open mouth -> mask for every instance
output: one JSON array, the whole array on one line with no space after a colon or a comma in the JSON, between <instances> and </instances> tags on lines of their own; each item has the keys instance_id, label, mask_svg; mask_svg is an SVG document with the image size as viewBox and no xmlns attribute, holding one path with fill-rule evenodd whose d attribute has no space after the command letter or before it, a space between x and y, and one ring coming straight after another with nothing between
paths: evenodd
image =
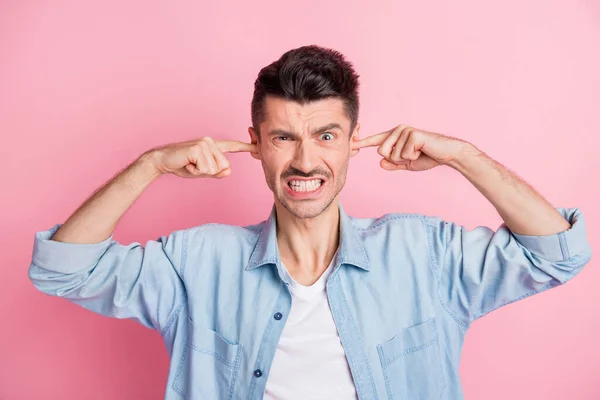
<instances>
[{"instance_id":1,"label":"open mouth","mask_svg":"<svg viewBox=\"0 0 600 400\"><path fill-rule=\"evenodd\" d=\"M292 191L297 192L314 192L320 188L324 181L321 179L314 179L310 180L292 180L288 182L288 185Z\"/></svg>"}]
</instances>

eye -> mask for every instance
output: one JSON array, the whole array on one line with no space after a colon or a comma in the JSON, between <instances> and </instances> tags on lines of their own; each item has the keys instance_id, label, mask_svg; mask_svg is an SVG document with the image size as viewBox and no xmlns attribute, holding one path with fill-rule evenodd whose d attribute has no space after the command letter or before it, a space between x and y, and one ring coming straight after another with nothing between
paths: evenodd
<instances>
[{"instance_id":1,"label":"eye","mask_svg":"<svg viewBox=\"0 0 600 400\"><path fill-rule=\"evenodd\" d=\"M328 132L321 134L321 138L324 140L329 141L334 139L334 135Z\"/></svg>"},{"instance_id":2,"label":"eye","mask_svg":"<svg viewBox=\"0 0 600 400\"><path fill-rule=\"evenodd\" d=\"M274 138L279 141L279 140L282 141L288 141L293 139L287 136L278 136Z\"/></svg>"}]
</instances>

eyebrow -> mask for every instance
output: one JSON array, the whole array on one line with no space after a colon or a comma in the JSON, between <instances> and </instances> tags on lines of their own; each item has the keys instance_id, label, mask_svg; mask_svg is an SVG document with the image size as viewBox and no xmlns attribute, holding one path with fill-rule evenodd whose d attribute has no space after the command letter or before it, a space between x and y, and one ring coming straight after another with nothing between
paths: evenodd
<instances>
[{"instance_id":1,"label":"eyebrow","mask_svg":"<svg viewBox=\"0 0 600 400\"><path fill-rule=\"evenodd\" d=\"M343 130L340 124L336 123L330 123L326 125L315 129L311 132L311 136L312 135L335 129ZM280 136L295 137L300 136L296 134L296 133L280 129L275 129L270 131L269 136L276 136L274 135Z\"/></svg>"}]
</instances>

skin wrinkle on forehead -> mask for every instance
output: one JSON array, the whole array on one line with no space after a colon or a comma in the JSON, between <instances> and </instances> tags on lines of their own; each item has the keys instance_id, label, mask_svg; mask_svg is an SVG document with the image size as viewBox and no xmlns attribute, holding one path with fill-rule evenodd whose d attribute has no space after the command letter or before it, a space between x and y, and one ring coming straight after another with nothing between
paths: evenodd
<instances>
[{"instance_id":1,"label":"skin wrinkle on forehead","mask_svg":"<svg viewBox=\"0 0 600 400\"><path fill-rule=\"evenodd\" d=\"M302 133L318 128L318 126L311 126L314 120L321 118L320 114L327 114L332 113L338 115L342 121L327 121L323 125L330 122L339 122L345 132L349 130L350 126L350 121L345 111L342 100L337 98L324 99L309 102L301 104L294 101L271 97L267 97L265 104L265 116L263 123L270 121L278 128L291 132ZM269 108L269 104L276 105Z\"/></svg>"}]
</instances>

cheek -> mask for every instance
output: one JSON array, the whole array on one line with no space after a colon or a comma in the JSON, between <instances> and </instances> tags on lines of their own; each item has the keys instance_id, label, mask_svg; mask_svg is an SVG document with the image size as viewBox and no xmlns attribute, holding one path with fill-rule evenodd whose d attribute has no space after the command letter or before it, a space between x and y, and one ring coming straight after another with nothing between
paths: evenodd
<instances>
[{"instance_id":1,"label":"cheek","mask_svg":"<svg viewBox=\"0 0 600 400\"><path fill-rule=\"evenodd\" d=\"M295 155L295 147L289 144L285 146L282 145L278 147L274 146L265 146L266 148L262 150L262 155L265 160L268 160L269 164L274 165L280 165L285 164L293 159Z\"/></svg>"},{"instance_id":2,"label":"cheek","mask_svg":"<svg viewBox=\"0 0 600 400\"><path fill-rule=\"evenodd\" d=\"M338 152L340 153L331 154L323 160L333 171L339 171L343 169L348 163L350 155L346 153Z\"/></svg>"},{"instance_id":3,"label":"cheek","mask_svg":"<svg viewBox=\"0 0 600 400\"><path fill-rule=\"evenodd\" d=\"M285 161L281 155L270 152L266 152L268 153L263 153L261 158L263 167L266 171L268 171L272 174L280 171L285 163Z\"/></svg>"},{"instance_id":4,"label":"cheek","mask_svg":"<svg viewBox=\"0 0 600 400\"><path fill-rule=\"evenodd\" d=\"M271 169L275 169L278 164L278 157L277 157L272 154L263 154L263 156L262 158L264 163L267 164L270 168Z\"/></svg>"}]
</instances>

